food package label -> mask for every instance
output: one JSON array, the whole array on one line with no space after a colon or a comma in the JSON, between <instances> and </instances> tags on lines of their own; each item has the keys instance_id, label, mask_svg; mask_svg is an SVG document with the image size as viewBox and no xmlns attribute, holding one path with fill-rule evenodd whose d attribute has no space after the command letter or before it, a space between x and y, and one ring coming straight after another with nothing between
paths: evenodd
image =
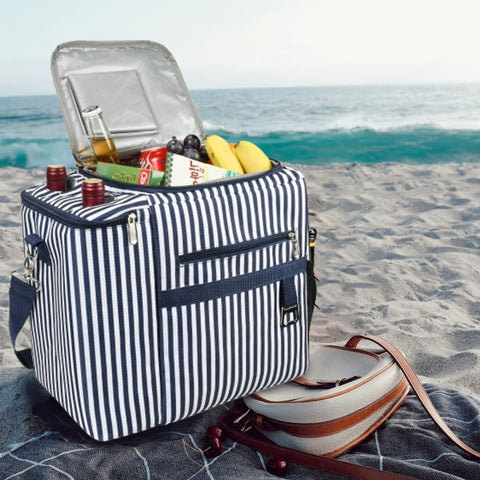
<instances>
[{"instance_id":1,"label":"food package label","mask_svg":"<svg viewBox=\"0 0 480 480\"><path fill-rule=\"evenodd\" d=\"M181 155L170 153L167 154L166 168L164 181L164 185L170 186L193 185L212 180L216 180L224 178L235 177L238 173L192 159L185 157Z\"/></svg>"},{"instance_id":2,"label":"food package label","mask_svg":"<svg viewBox=\"0 0 480 480\"><path fill-rule=\"evenodd\" d=\"M147 185L153 185L157 186L163 183L164 172L156 171L150 169L133 167L129 166L100 162L97 165L96 173L101 177L119 182L146 186Z\"/></svg>"}]
</instances>

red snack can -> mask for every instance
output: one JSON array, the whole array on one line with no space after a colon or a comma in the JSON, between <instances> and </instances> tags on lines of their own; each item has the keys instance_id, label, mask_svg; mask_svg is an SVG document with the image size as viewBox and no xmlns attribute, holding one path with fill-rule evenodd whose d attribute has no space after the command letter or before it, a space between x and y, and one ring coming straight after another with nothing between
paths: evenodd
<instances>
[{"instance_id":1,"label":"red snack can","mask_svg":"<svg viewBox=\"0 0 480 480\"><path fill-rule=\"evenodd\" d=\"M167 147L157 147L155 148L149 149L141 151L139 160L141 168L145 168L162 171L165 171L165 167L167 152Z\"/></svg>"},{"instance_id":2,"label":"red snack can","mask_svg":"<svg viewBox=\"0 0 480 480\"><path fill-rule=\"evenodd\" d=\"M67 178L65 166L61 165L48 165L46 171L46 185L50 190L55 191L66 191L66 183Z\"/></svg>"},{"instance_id":3,"label":"red snack can","mask_svg":"<svg viewBox=\"0 0 480 480\"><path fill-rule=\"evenodd\" d=\"M82 185L83 206L88 207L98 205L103 203L105 196L105 188L103 180L96 178L85 179Z\"/></svg>"}]
</instances>

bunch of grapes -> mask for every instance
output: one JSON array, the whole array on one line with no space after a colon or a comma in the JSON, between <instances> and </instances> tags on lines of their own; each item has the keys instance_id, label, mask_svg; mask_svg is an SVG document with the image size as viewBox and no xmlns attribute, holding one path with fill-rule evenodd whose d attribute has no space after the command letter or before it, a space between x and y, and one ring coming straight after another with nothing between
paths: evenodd
<instances>
[{"instance_id":1,"label":"bunch of grapes","mask_svg":"<svg viewBox=\"0 0 480 480\"><path fill-rule=\"evenodd\" d=\"M200 161L207 162L209 161L209 159L204 145L201 144L199 137L193 134L189 134L182 141L178 139L174 136L168 141L167 146L167 151L173 153L185 156L185 157Z\"/></svg>"}]
</instances>

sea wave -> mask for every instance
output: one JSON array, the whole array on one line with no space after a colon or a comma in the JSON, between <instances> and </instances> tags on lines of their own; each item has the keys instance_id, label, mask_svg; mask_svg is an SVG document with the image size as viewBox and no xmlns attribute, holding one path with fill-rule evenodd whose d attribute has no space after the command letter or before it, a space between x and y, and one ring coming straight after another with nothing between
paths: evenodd
<instances>
[{"instance_id":1,"label":"sea wave","mask_svg":"<svg viewBox=\"0 0 480 480\"><path fill-rule=\"evenodd\" d=\"M469 120L463 119L434 119L420 117L416 118L409 118L408 121L379 119L364 119L352 116L351 117L333 118L320 123L310 122L289 122L288 126L284 123L266 122L262 124L238 125L229 125L207 120L203 122L206 133L222 131L228 132L233 135L241 136L245 135L252 136L267 136L273 133L286 134L323 134L327 133L335 134L336 132L355 133L363 131L370 131L394 134L400 132L435 130L447 132L456 131L473 131L480 135L480 120L473 119Z\"/></svg>"},{"instance_id":2,"label":"sea wave","mask_svg":"<svg viewBox=\"0 0 480 480\"><path fill-rule=\"evenodd\" d=\"M389 86L294 88L205 92L195 95L198 108L207 130L227 130L235 133L256 136L267 135L271 132L318 133L329 132L333 130L346 131L371 130L379 132L393 132L406 129L433 129L450 131L465 130L480 131L480 85L444 85L440 86Z\"/></svg>"},{"instance_id":3,"label":"sea wave","mask_svg":"<svg viewBox=\"0 0 480 480\"><path fill-rule=\"evenodd\" d=\"M325 163L369 163L390 162L413 163L451 163L480 162L480 133L475 130L446 130L424 126L420 128L408 128L386 131L380 131L369 129L333 129L319 132L271 131L256 135L246 132L242 133L225 129L210 130L208 134L219 134L231 142L242 140L248 140L258 145L269 157L286 162L315 165ZM23 168L44 167L51 163L61 163L71 167L75 165L68 140L64 138L37 138L31 139L11 138L0 140L0 166L15 166Z\"/></svg>"},{"instance_id":4,"label":"sea wave","mask_svg":"<svg viewBox=\"0 0 480 480\"><path fill-rule=\"evenodd\" d=\"M0 140L0 167L11 166L22 168L33 168L38 167L43 168L52 163L59 163L74 167L75 165L68 140L63 138L47 139L42 138L32 139L9 138Z\"/></svg>"},{"instance_id":5,"label":"sea wave","mask_svg":"<svg viewBox=\"0 0 480 480\"><path fill-rule=\"evenodd\" d=\"M368 163L391 162L411 163L480 162L480 136L477 130L449 130L427 127L421 128L407 128L385 131L358 128L352 129L336 129L314 132L307 131L299 132L284 131L270 132L259 135L241 134L227 130L218 130L214 132L225 137L232 143L242 139L254 142L271 157L290 162L305 164L338 163Z\"/></svg>"}]
</instances>

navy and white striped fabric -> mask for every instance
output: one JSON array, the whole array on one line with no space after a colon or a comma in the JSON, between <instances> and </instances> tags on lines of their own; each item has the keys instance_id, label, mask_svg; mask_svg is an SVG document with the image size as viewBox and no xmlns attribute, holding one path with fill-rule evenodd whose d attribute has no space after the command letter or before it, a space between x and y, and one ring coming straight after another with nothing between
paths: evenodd
<instances>
[{"instance_id":1,"label":"navy and white striped fabric","mask_svg":"<svg viewBox=\"0 0 480 480\"><path fill-rule=\"evenodd\" d=\"M308 254L308 225L305 181L295 169L278 165L266 173L187 188L163 188L142 191L107 187L112 200L98 207L82 208L81 203L81 174L72 175L74 186L65 193L50 192L43 184L22 193L24 235L39 235L48 249L50 262L39 261L34 274L42 284L31 316L33 360L37 377L79 425L93 438L105 441L145 430L156 425L171 423L239 397L288 381L302 374L308 366L308 329L306 289L306 265ZM282 327L281 289L294 286L293 296L298 299L299 321ZM133 213L138 242L130 242L126 216Z\"/></svg>"}]
</instances>

